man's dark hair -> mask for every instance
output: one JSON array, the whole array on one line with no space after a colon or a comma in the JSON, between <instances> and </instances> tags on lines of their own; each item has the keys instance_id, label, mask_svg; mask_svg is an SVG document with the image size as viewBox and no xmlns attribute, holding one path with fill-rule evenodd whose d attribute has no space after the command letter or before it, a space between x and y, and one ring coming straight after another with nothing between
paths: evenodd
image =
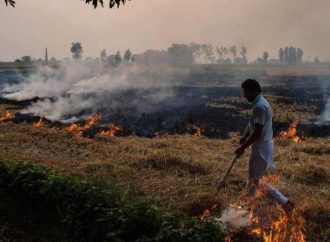
<instances>
[{"instance_id":1,"label":"man's dark hair","mask_svg":"<svg viewBox=\"0 0 330 242\"><path fill-rule=\"evenodd\" d=\"M242 83L241 88L246 89L248 89L254 91L258 93L261 93L261 88L259 82L254 79L247 79Z\"/></svg>"}]
</instances>

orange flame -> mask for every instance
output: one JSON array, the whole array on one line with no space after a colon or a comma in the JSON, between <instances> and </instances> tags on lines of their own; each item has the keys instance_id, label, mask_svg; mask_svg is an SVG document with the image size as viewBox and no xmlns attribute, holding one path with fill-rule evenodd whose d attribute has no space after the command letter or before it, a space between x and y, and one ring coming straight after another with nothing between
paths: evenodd
<instances>
[{"instance_id":1,"label":"orange flame","mask_svg":"<svg viewBox=\"0 0 330 242\"><path fill-rule=\"evenodd\" d=\"M0 118L0 123L6 120L9 120L14 119L15 115L14 117L14 114L13 114L8 111L6 111L6 113L2 116Z\"/></svg>"},{"instance_id":2,"label":"orange flame","mask_svg":"<svg viewBox=\"0 0 330 242\"><path fill-rule=\"evenodd\" d=\"M276 206L276 214L281 214L274 219L272 219L269 215L267 219L271 221L267 229L264 224L265 220L260 221L258 215L254 214L255 208L262 209L260 206L256 206L255 202L260 198L267 194L267 186L264 186L263 182L274 184L279 182L280 176L276 174L267 176L259 184L259 190L261 190L258 196L258 193L255 199L248 199L247 202L250 208L249 210L250 212L249 217L251 226L249 230L249 233L254 235L266 242L305 242L306 240L304 224L305 224L304 218L302 217L296 209L294 209L290 217L287 216L284 211L280 206ZM232 242L232 238L234 234L234 230L230 232L225 239L225 241ZM264 211L268 214L272 211L271 207L267 206ZM239 209L244 209L240 206L230 204L230 206ZM264 210L259 210L262 212Z\"/></svg>"},{"instance_id":3,"label":"orange flame","mask_svg":"<svg viewBox=\"0 0 330 242\"><path fill-rule=\"evenodd\" d=\"M201 136L201 128L197 127L196 130L195 134L193 135L197 136Z\"/></svg>"},{"instance_id":4,"label":"orange flame","mask_svg":"<svg viewBox=\"0 0 330 242\"><path fill-rule=\"evenodd\" d=\"M295 142L301 142L301 138L300 137L296 135L297 131L297 124L293 123L291 123L288 130L286 131L281 131L278 137L279 138L285 138L290 139Z\"/></svg>"},{"instance_id":5,"label":"orange flame","mask_svg":"<svg viewBox=\"0 0 330 242\"><path fill-rule=\"evenodd\" d=\"M279 205L276 210L280 215L278 219L271 221L270 229L264 229L259 221L258 217L253 214L253 209L251 209L250 220L251 218L251 228L250 232L258 237L262 237L265 242L284 242L288 241L301 242L305 242L306 240L304 230L304 221L303 217L299 214L297 210L293 210L291 217L288 217ZM263 180L259 182L259 196L257 192L257 198L264 196L268 193L267 188L264 184L265 180L268 183L275 184L279 182L280 176L275 174L266 176ZM253 202L249 203L250 207L254 208ZM268 208L265 209L268 210Z\"/></svg>"},{"instance_id":6,"label":"orange flame","mask_svg":"<svg viewBox=\"0 0 330 242\"><path fill-rule=\"evenodd\" d=\"M200 219L200 222L203 223L206 219L207 218L211 216L212 215L211 212L212 211L216 208L217 208L218 205L216 204L214 204L210 209L206 208L203 213Z\"/></svg>"},{"instance_id":7,"label":"orange flame","mask_svg":"<svg viewBox=\"0 0 330 242\"><path fill-rule=\"evenodd\" d=\"M230 232L225 238L224 242L233 242L232 238L234 234L233 232Z\"/></svg>"},{"instance_id":8,"label":"orange flame","mask_svg":"<svg viewBox=\"0 0 330 242\"><path fill-rule=\"evenodd\" d=\"M123 130L122 126L114 126L114 127L106 131L101 131L100 135L102 136L111 137L115 137L115 134L119 131Z\"/></svg>"},{"instance_id":9,"label":"orange flame","mask_svg":"<svg viewBox=\"0 0 330 242\"><path fill-rule=\"evenodd\" d=\"M99 114L95 116L89 116L86 121L86 122L82 127L80 124L74 123L69 126L66 130L74 134L74 136L78 139L82 139L83 137L83 132L89 129L94 125L101 119L101 115ZM87 139L85 140L90 140L88 139Z\"/></svg>"},{"instance_id":10,"label":"orange flame","mask_svg":"<svg viewBox=\"0 0 330 242\"><path fill-rule=\"evenodd\" d=\"M36 128L40 128L43 124L43 119L44 118L40 117L39 121L34 123L34 127Z\"/></svg>"}]
</instances>

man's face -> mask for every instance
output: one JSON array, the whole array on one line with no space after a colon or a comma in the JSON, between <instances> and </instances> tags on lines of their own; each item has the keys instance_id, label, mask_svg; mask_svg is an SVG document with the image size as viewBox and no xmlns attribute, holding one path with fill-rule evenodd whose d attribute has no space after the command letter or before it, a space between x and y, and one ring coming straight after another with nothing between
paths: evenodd
<instances>
[{"instance_id":1,"label":"man's face","mask_svg":"<svg viewBox=\"0 0 330 242\"><path fill-rule=\"evenodd\" d=\"M252 90L248 89L245 88L244 90L243 88L244 96L247 100L248 102L252 102L254 99L256 95L255 94Z\"/></svg>"}]
</instances>

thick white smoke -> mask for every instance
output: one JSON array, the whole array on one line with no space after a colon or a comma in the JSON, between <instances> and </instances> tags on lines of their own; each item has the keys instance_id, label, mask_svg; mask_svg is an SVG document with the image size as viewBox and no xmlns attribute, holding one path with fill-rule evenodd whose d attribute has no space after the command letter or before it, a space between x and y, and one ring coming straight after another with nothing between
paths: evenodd
<instances>
[{"instance_id":1,"label":"thick white smoke","mask_svg":"<svg viewBox=\"0 0 330 242\"><path fill-rule=\"evenodd\" d=\"M135 110L140 110L147 113L150 108L150 102L154 105L160 102L165 98L172 94L170 89L160 88L168 77L169 70L164 70L163 75L153 76L148 73L146 69L132 65L124 65L117 67L104 67L101 62L96 61L92 62L62 62L58 68L51 68L46 66L42 66L37 69L36 73L31 75L19 84L9 85L5 87L1 90L1 95L5 98L19 101L31 99L37 97L41 99L34 103L20 112L44 117L50 120L57 121L70 122L85 118L87 115L84 111L88 110L89 114L94 114L102 110L109 110L117 108L123 105L127 105L134 106ZM140 95L138 101L129 96L125 100L125 94L120 98L120 94L132 89L135 89L135 95ZM154 92L143 92L153 87ZM119 100L113 99L114 95L119 96ZM141 99L146 101L141 104Z\"/></svg>"},{"instance_id":2,"label":"thick white smoke","mask_svg":"<svg viewBox=\"0 0 330 242\"><path fill-rule=\"evenodd\" d=\"M241 208L228 208L224 210L221 216L220 221L222 221L222 223L226 225L226 227L232 231L236 231L242 228L248 227L251 226L251 221L249 215L249 211L245 209Z\"/></svg>"}]
</instances>

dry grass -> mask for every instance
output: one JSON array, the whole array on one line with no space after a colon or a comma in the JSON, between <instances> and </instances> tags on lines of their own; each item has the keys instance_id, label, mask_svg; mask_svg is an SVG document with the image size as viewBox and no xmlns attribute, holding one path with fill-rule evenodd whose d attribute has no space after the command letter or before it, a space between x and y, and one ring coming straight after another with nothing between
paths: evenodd
<instances>
[{"instance_id":1,"label":"dry grass","mask_svg":"<svg viewBox=\"0 0 330 242\"><path fill-rule=\"evenodd\" d=\"M142 195L155 199L161 207L171 211L180 211L192 215L200 215L204 209L217 202L219 206L218 212L230 203L240 202L244 194L244 182L246 178L247 168L246 163L248 152L239 161L234 168L226 185L218 196L213 196L216 181L222 176L233 156L233 152L238 144L238 137L234 135L230 138L225 140L211 140L204 137L198 137L190 135L178 136L166 136L150 139L132 136L123 138L105 139L98 137L89 142L78 140L64 130L55 130L48 127L35 128L30 124L13 124L9 122L0 124L0 159L21 160L31 160L68 174L73 174L88 177L97 177L114 182L124 190L134 188ZM330 188L329 183L330 165L330 138L309 138L300 143L284 140L276 140L276 147L274 160L277 166L277 173L281 175L281 179L277 186L280 190L296 203L305 216L309 235L319 239L330 237L330 230L324 226L329 223L330 205Z\"/></svg>"}]
</instances>

